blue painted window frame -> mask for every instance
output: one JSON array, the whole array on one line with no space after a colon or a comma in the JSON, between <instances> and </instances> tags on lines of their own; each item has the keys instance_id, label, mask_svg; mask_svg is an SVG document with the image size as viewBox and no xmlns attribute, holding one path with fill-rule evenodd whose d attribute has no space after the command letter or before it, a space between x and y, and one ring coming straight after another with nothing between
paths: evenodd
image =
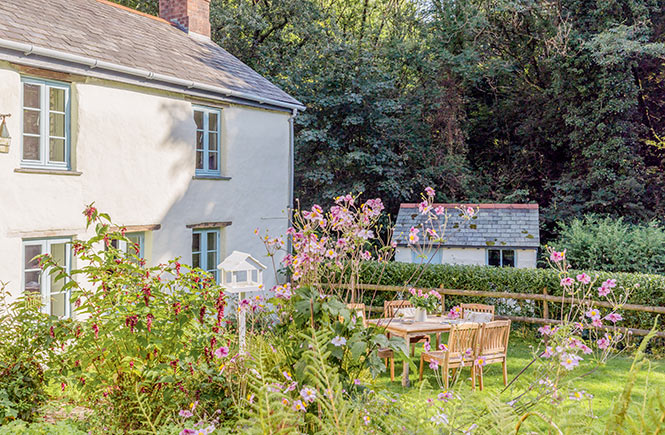
<instances>
[{"instance_id":1,"label":"blue painted window frame","mask_svg":"<svg viewBox=\"0 0 665 435\"><path fill-rule=\"evenodd\" d=\"M71 116L70 85L66 83L27 77L21 77L21 100L20 123L21 127L20 146L21 167L30 168L44 168L66 170L71 170L71 139L70 128ZM25 133L24 128L24 114L26 110L35 111L34 108L26 108L24 100L25 84L40 86L40 130L39 134L40 150L40 156L39 160L34 160L24 159L24 136L30 136L35 137L38 135ZM51 89L60 89L64 90L65 100L65 112L64 110L65 122L64 137L55 136L51 136L49 130L50 124L49 115L52 113L62 114L64 113L50 110L49 103L49 95ZM60 140L64 139L64 152L65 150L64 162L54 161L50 161L50 152L49 141L52 137Z\"/></svg>"},{"instance_id":2,"label":"blue painted window frame","mask_svg":"<svg viewBox=\"0 0 665 435\"><path fill-rule=\"evenodd\" d=\"M222 109L203 106L193 106L193 117L197 112L201 112L203 117L202 124L202 130L196 125L195 148L195 174L198 176L221 176L222 160ZM209 160L211 153L217 153L217 169L209 169ZM216 130L210 130L209 119L211 113L217 114L217 121ZM217 141L216 148L211 150L209 146L210 133L217 133ZM198 169L197 155L198 152L202 152L202 167ZM199 142L197 137L200 132L202 135L202 148L199 148Z\"/></svg>"},{"instance_id":3,"label":"blue painted window frame","mask_svg":"<svg viewBox=\"0 0 665 435\"><path fill-rule=\"evenodd\" d=\"M221 242L221 233L220 229L198 229L192 231L192 264L194 267L198 267L208 272L215 277L215 281L219 283L219 271L217 267L220 262ZM214 249L210 249L208 241L209 234L214 234L215 244ZM194 240L197 235L199 236L199 250L194 250ZM214 253L214 264L208 264L208 253ZM199 262L195 261L195 257L198 253Z\"/></svg>"}]
</instances>

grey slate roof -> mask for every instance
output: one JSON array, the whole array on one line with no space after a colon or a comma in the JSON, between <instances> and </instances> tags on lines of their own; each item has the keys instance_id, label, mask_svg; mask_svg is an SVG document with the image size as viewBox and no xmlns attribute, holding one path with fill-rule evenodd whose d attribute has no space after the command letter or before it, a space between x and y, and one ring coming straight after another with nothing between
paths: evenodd
<instances>
[{"instance_id":1,"label":"grey slate roof","mask_svg":"<svg viewBox=\"0 0 665 435\"><path fill-rule=\"evenodd\" d=\"M300 103L226 51L211 41L192 37L161 19L144 15L103 1L93 0L0 0L0 38L34 45L40 47L93 58L129 67L140 68L157 73L226 88L292 104Z\"/></svg>"},{"instance_id":2,"label":"grey slate roof","mask_svg":"<svg viewBox=\"0 0 665 435\"><path fill-rule=\"evenodd\" d=\"M456 204L438 204L434 206L444 206L449 216L443 246L538 248L540 243L539 234L539 210L537 204L469 204L474 208L478 207L476 218L469 221L462 219L460 212L455 208ZM418 204L401 204L397 218L393 238L401 247L408 244L409 231L412 226L420 229L420 243L423 243L424 228L432 228L436 230L442 225L442 220L433 224L426 223L428 218L419 212Z\"/></svg>"}]
</instances>

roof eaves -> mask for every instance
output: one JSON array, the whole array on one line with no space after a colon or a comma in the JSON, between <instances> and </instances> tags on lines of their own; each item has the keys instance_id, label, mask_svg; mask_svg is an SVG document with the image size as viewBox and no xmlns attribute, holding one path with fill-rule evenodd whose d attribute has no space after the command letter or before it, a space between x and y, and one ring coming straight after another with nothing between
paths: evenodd
<instances>
[{"instance_id":1,"label":"roof eaves","mask_svg":"<svg viewBox=\"0 0 665 435\"><path fill-rule=\"evenodd\" d=\"M21 53L25 56L37 55L41 57L85 66L91 69L100 69L140 78L149 82L164 82L178 87L184 90L195 89L225 97L231 97L256 103L260 105L273 106L286 109L303 111L307 108L299 102L296 104L259 96L254 94L237 91L222 87L189 80L185 80L171 76L100 60L88 57L36 46L32 44L19 42L0 38L0 48ZM146 86L146 82L142 82L142 86Z\"/></svg>"}]
</instances>

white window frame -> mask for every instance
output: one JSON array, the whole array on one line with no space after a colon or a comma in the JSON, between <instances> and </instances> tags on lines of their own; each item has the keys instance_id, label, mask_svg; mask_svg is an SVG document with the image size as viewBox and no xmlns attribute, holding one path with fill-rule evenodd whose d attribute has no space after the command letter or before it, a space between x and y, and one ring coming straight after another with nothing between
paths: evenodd
<instances>
[{"instance_id":1,"label":"white window frame","mask_svg":"<svg viewBox=\"0 0 665 435\"><path fill-rule=\"evenodd\" d=\"M20 94L21 98L20 125L21 125L20 145L20 150L21 166L28 168L50 168L63 170L67 170L71 169L70 163L71 159L70 134L70 86L65 83L22 77ZM24 135L36 137L38 135L32 134L26 134L24 131L24 110L30 110L37 111L33 108L26 108L24 104L24 89L25 84L35 85L40 87L40 130L39 134L40 152L40 160L30 160L24 159L23 147ZM50 110L49 101L50 89L59 89L64 90L65 100L65 134L64 138L55 136L53 138L60 139L64 139L64 147L65 157L64 162L50 161L50 148L49 140L52 136L49 133L50 121L49 116L50 112L63 114L62 113Z\"/></svg>"},{"instance_id":2,"label":"white window frame","mask_svg":"<svg viewBox=\"0 0 665 435\"><path fill-rule=\"evenodd\" d=\"M221 176L222 158L222 148L221 144L222 140L221 122L222 116L222 111L221 109L202 106L193 106L193 115L197 112L201 112L203 115L203 129L196 128L196 133L201 132L203 133L203 168L195 168L195 172L197 176ZM217 144L216 151L212 150L217 153L217 169L209 169L209 159L210 155L209 142L209 133L213 133L216 132L209 129L209 115L214 112L217 116ZM198 147L198 142L195 135L195 166L196 164L196 153L200 151Z\"/></svg>"},{"instance_id":3,"label":"white window frame","mask_svg":"<svg viewBox=\"0 0 665 435\"><path fill-rule=\"evenodd\" d=\"M192 246L192 265L194 265L194 255L199 253L199 268L210 273L215 277L215 281L219 282L219 271L217 268L220 262L221 244L221 233L220 229L196 229L192 231L192 243L193 241L194 234L200 234L200 242L199 251L194 251ZM208 234L213 233L216 235L216 250L214 251L208 250ZM215 263L212 265L207 264L208 254L210 252L215 252Z\"/></svg>"},{"instance_id":4,"label":"white window frame","mask_svg":"<svg viewBox=\"0 0 665 435\"><path fill-rule=\"evenodd\" d=\"M486 260L485 264L488 266L497 267L504 267L503 252L506 251L513 251L513 254L514 262L513 266L505 266L508 267L512 267L516 268L517 266L517 250L513 248L498 248L492 247L486 249ZM496 250L500 251L500 265L498 266L490 265L489 262L489 254L490 250Z\"/></svg>"},{"instance_id":5,"label":"white window frame","mask_svg":"<svg viewBox=\"0 0 665 435\"><path fill-rule=\"evenodd\" d=\"M135 250L129 246L128 242L121 240L114 240L111 242L117 242L117 249L126 253L136 255L140 258L144 258L145 252L145 232L129 232L124 235L128 238L138 236L139 251L137 255Z\"/></svg>"},{"instance_id":6,"label":"white window frame","mask_svg":"<svg viewBox=\"0 0 665 435\"><path fill-rule=\"evenodd\" d=\"M51 253L51 246L55 244L65 244L65 258L66 260L65 269L67 273L71 272L72 255L71 254L71 238L59 238L55 239L24 240L22 246L22 283L21 287L24 294L26 283L25 278L27 272L31 272L40 271L40 290L42 302L42 312L51 315L51 299L53 295L61 294L65 294L65 318L71 317L71 290L67 290L63 292L51 293L51 282L48 268L43 271L39 268L25 269L26 256L26 246L40 246L42 254Z\"/></svg>"}]
</instances>

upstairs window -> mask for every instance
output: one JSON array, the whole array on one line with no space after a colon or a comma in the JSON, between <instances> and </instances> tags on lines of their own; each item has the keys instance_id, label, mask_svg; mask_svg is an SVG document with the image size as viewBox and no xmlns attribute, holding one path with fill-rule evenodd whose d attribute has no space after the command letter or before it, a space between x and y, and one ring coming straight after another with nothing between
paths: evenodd
<instances>
[{"instance_id":1,"label":"upstairs window","mask_svg":"<svg viewBox=\"0 0 665 435\"><path fill-rule=\"evenodd\" d=\"M192 266L203 269L208 272L214 277L216 282L219 282L219 271L217 267L220 262L220 229L212 229L210 230L194 230L192 236Z\"/></svg>"},{"instance_id":2,"label":"upstairs window","mask_svg":"<svg viewBox=\"0 0 665 435\"><path fill-rule=\"evenodd\" d=\"M491 266L502 267L515 267L515 250L509 249L487 249L487 265Z\"/></svg>"},{"instance_id":3,"label":"upstairs window","mask_svg":"<svg viewBox=\"0 0 665 435\"><path fill-rule=\"evenodd\" d=\"M219 109L200 107L194 107L194 118L196 126L196 176L220 176L221 174L221 113Z\"/></svg>"},{"instance_id":4,"label":"upstairs window","mask_svg":"<svg viewBox=\"0 0 665 435\"><path fill-rule=\"evenodd\" d=\"M47 239L45 240L26 240L23 244L23 288L24 294L32 294L40 296L43 304L43 312L60 317L69 317L71 313L69 290L63 290L66 280L56 280L57 273L50 274L48 269L42 271L34 257L44 254L50 254L54 261L69 273L71 269L70 239Z\"/></svg>"},{"instance_id":5,"label":"upstairs window","mask_svg":"<svg viewBox=\"0 0 665 435\"><path fill-rule=\"evenodd\" d=\"M22 78L22 126L21 167L42 167L65 170L70 169L70 149L69 126L70 118L69 85L60 83L34 79Z\"/></svg>"}]
</instances>

